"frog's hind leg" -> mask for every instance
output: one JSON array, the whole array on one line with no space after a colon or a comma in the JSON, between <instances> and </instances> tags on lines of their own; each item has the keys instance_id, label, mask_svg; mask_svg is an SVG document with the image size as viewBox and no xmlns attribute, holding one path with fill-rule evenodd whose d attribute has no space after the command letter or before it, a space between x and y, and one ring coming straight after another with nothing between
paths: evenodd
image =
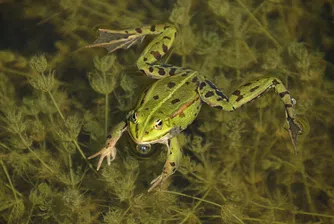
<instances>
[{"instance_id":1,"label":"frog's hind leg","mask_svg":"<svg viewBox=\"0 0 334 224\"><path fill-rule=\"evenodd\" d=\"M162 173L151 182L151 186L148 191L149 192L159 185L160 185L170 176L175 173L182 157L182 152L178 141L176 137L172 138L173 139L168 140L167 144L168 150L167 157Z\"/></svg>"},{"instance_id":2,"label":"frog's hind leg","mask_svg":"<svg viewBox=\"0 0 334 224\"><path fill-rule=\"evenodd\" d=\"M191 71L186 69L179 67L168 65L164 65L156 64L170 49L174 41L177 30L174 26L170 25L165 25L155 25L139 27L134 29L121 30L117 30L99 29L99 37L93 44L86 46L87 48L96 47L104 47L110 52L116 51L118 49L127 49L136 44L142 42L144 38L148 35L157 35L157 37L152 40L144 50L141 55L137 61L137 65L138 69L148 76L152 78L159 79L163 78L167 76L171 76L181 74L188 73Z\"/></svg>"},{"instance_id":3,"label":"frog's hind leg","mask_svg":"<svg viewBox=\"0 0 334 224\"><path fill-rule=\"evenodd\" d=\"M143 34L137 31L141 31L137 29L131 30L121 30L119 31L115 30L103 29L99 29L99 35L98 39L95 40L93 44L86 46L86 48L99 47L103 47L107 49L109 53L110 53L117 50L118 49L127 49L131 47L133 45L142 42L146 35Z\"/></svg>"},{"instance_id":4,"label":"frog's hind leg","mask_svg":"<svg viewBox=\"0 0 334 224\"><path fill-rule=\"evenodd\" d=\"M159 25L154 26L154 30L159 32L159 35L150 42L144 50L141 55L137 61L137 66L139 70L151 78L160 79L170 76L185 74L185 75L191 72L191 70L175 66L164 64L159 64L157 63L171 48L175 38L177 30L174 26L168 25Z\"/></svg>"},{"instance_id":5,"label":"frog's hind leg","mask_svg":"<svg viewBox=\"0 0 334 224\"><path fill-rule=\"evenodd\" d=\"M146 26L140 27L133 29L119 30L99 29L99 36L97 40L93 44L86 46L87 48L96 47L103 47L107 49L109 53L121 48L126 49L130 48L133 45L142 42L144 38L148 35L157 35L162 33L166 30L170 29L170 26L162 25L154 25L150 26Z\"/></svg>"},{"instance_id":6,"label":"frog's hind leg","mask_svg":"<svg viewBox=\"0 0 334 224\"><path fill-rule=\"evenodd\" d=\"M232 111L249 102L259 97L267 90L274 87L276 93L279 95L285 107L285 111L286 119L288 126L288 130L296 153L297 135L301 133L301 128L297 124L295 120L295 114L294 116L293 106L295 103L289 92L285 87L280 80L274 77L267 77L269 78L264 78L245 84L233 92L229 98L210 81L203 78L199 82L198 91L201 97L201 99L209 105L213 107L227 111Z\"/></svg>"}]
</instances>

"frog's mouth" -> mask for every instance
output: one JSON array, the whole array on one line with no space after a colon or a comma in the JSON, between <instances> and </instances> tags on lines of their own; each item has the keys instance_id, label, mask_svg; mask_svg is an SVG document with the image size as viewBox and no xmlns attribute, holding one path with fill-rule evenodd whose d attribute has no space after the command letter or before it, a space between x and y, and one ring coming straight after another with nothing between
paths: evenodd
<instances>
[{"instance_id":1,"label":"frog's mouth","mask_svg":"<svg viewBox=\"0 0 334 224\"><path fill-rule=\"evenodd\" d=\"M137 139L133 136L130 134L131 137L133 141L137 144L142 145L155 144L157 143L164 144L168 141L167 140L173 137L168 131L166 134L158 139L156 139L144 141Z\"/></svg>"}]
</instances>

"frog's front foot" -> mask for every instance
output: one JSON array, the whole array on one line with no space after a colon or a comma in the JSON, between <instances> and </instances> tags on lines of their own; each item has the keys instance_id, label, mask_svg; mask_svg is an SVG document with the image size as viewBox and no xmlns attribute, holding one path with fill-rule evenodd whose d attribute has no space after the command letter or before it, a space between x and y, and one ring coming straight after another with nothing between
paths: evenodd
<instances>
[{"instance_id":1,"label":"frog's front foot","mask_svg":"<svg viewBox=\"0 0 334 224\"><path fill-rule=\"evenodd\" d=\"M116 158L117 150L115 146L124 131L128 129L127 128L126 122L122 121L116 125L115 126L111 132L111 133L112 134L108 135L107 140L104 147L98 152L95 154L87 158L89 159L96 158L94 157L100 156L99 161L97 166L97 170L99 170L103 161L106 156L107 158L108 165L110 165L112 160L113 161Z\"/></svg>"},{"instance_id":2,"label":"frog's front foot","mask_svg":"<svg viewBox=\"0 0 334 224\"><path fill-rule=\"evenodd\" d=\"M152 191L155 188L159 185L160 185L165 181L167 177L166 174L163 173L157 177L153 180L152 180L150 184L151 184L151 186L148 190L148 192Z\"/></svg>"},{"instance_id":3,"label":"frog's front foot","mask_svg":"<svg viewBox=\"0 0 334 224\"><path fill-rule=\"evenodd\" d=\"M97 167L97 170L99 170L103 161L106 156L107 158L107 162L109 166L113 160L116 158L117 150L115 146L113 145L107 144L107 145L100 150L100 151L89 157L87 158L89 159L96 158L94 157L100 156Z\"/></svg>"},{"instance_id":4,"label":"frog's front foot","mask_svg":"<svg viewBox=\"0 0 334 224\"><path fill-rule=\"evenodd\" d=\"M298 153L297 148L297 136L302 133L302 129L301 128L296 121L296 120L289 117L287 118L288 124L288 129L290 137L294 147L294 150L296 154Z\"/></svg>"}]
</instances>

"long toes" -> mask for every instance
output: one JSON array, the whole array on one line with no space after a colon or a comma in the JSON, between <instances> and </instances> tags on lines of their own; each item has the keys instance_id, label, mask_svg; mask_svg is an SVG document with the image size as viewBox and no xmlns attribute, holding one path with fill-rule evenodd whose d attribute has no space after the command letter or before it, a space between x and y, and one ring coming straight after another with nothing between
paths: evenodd
<instances>
[{"instance_id":1,"label":"long toes","mask_svg":"<svg viewBox=\"0 0 334 224\"><path fill-rule=\"evenodd\" d=\"M151 184L151 186L148 190L148 192L152 191L152 190L162 183L163 179L163 178L160 174L158 177L153 180L152 180L150 184Z\"/></svg>"},{"instance_id":2,"label":"long toes","mask_svg":"<svg viewBox=\"0 0 334 224\"><path fill-rule=\"evenodd\" d=\"M101 153L101 151L98 152L88 157L88 159L92 159L100 155Z\"/></svg>"}]
</instances>

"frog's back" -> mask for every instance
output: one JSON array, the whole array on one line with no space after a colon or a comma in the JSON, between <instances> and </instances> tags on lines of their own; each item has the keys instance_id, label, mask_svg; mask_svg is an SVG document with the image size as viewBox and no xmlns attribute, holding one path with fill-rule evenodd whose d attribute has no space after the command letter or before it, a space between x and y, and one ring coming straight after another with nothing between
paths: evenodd
<instances>
[{"instance_id":1,"label":"frog's back","mask_svg":"<svg viewBox=\"0 0 334 224\"><path fill-rule=\"evenodd\" d=\"M145 110L145 108L149 108L150 112L154 108L155 110L164 112L168 111L168 114L175 112L183 105L193 100L198 97L197 89L198 83L197 73L192 73L185 76L180 75L172 76L161 79L152 84L144 93L137 105L137 109L141 110Z\"/></svg>"}]
</instances>

